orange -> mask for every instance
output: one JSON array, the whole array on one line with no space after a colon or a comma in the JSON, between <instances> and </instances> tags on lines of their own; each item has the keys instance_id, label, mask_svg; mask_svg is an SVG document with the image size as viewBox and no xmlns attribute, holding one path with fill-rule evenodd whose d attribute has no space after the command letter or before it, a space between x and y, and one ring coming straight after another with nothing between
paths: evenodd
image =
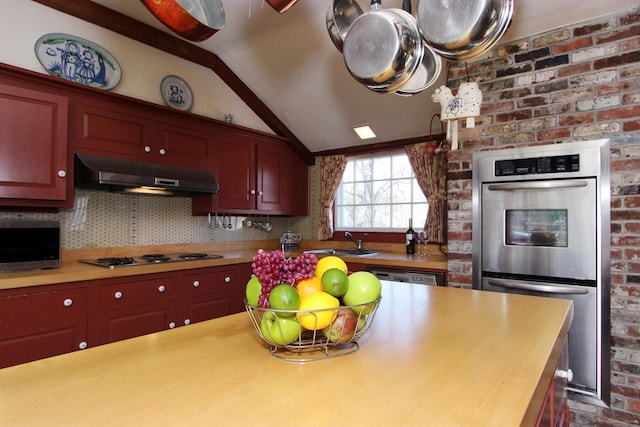
<instances>
[{"instance_id":1,"label":"orange","mask_svg":"<svg viewBox=\"0 0 640 427\"><path fill-rule=\"evenodd\" d=\"M337 309L340 304L338 299L323 291L308 295L301 299L299 310L296 315L299 322L303 327L309 330L320 330L330 325L337 315Z\"/></svg>"},{"instance_id":2,"label":"orange","mask_svg":"<svg viewBox=\"0 0 640 427\"><path fill-rule=\"evenodd\" d=\"M296 288L301 298L303 298L308 295L313 293L322 291L323 289L322 283L320 277L314 277L300 281L296 286Z\"/></svg>"},{"instance_id":3,"label":"orange","mask_svg":"<svg viewBox=\"0 0 640 427\"><path fill-rule=\"evenodd\" d=\"M321 278L324 273L328 270L332 268L337 268L344 271L346 273L348 273L348 269L346 263L340 258L334 255L330 255L319 259L317 265L316 264L315 276Z\"/></svg>"}]
</instances>

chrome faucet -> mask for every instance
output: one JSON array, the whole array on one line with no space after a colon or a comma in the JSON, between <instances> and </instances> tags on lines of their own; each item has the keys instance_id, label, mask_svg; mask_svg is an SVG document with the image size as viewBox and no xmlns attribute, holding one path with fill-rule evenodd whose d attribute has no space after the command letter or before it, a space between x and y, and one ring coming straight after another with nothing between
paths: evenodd
<instances>
[{"instance_id":1,"label":"chrome faucet","mask_svg":"<svg viewBox=\"0 0 640 427\"><path fill-rule=\"evenodd\" d=\"M357 246L357 250L360 251L362 250L362 244L363 244L362 240L356 240L350 232L346 231L344 233L345 237L349 237Z\"/></svg>"}]
</instances>

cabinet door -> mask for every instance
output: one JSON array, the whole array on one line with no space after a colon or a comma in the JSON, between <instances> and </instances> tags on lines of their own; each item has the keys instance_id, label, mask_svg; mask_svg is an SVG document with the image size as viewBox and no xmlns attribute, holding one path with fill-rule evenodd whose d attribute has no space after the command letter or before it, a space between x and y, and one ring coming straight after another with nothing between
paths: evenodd
<instances>
[{"instance_id":1,"label":"cabinet door","mask_svg":"<svg viewBox=\"0 0 640 427\"><path fill-rule=\"evenodd\" d=\"M8 329L0 329L0 368L28 362L85 348L87 344L87 315L54 320Z\"/></svg>"},{"instance_id":2,"label":"cabinet door","mask_svg":"<svg viewBox=\"0 0 640 427\"><path fill-rule=\"evenodd\" d=\"M309 196L310 191L309 184L309 176L310 170L308 164L291 149L287 147L288 151L288 160L284 172L286 210L286 214L304 216L309 215L310 211Z\"/></svg>"},{"instance_id":3,"label":"cabinet door","mask_svg":"<svg viewBox=\"0 0 640 427\"><path fill-rule=\"evenodd\" d=\"M285 173L287 166L287 149L283 144L274 142L262 142L257 145L257 190L256 207L258 211L265 212L280 213L284 212L285 204Z\"/></svg>"},{"instance_id":4,"label":"cabinet door","mask_svg":"<svg viewBox=\"0 0 640 427\"><path fill-rule=\"evenodd\" d=\"M67 180L73 177L68 177L67 164L67 142L68 98L63 96L0 83L0 198L23 199L32 199L64 202L67 198ZM10 205L24 206L18 202ZM57 206L65 206L65 203Z\"/></svg>"},{"instance_id":5,"label":"cabinet door","mask_svg":"<svg viewBox=\"0 0 640 427\"><path fill-rule=\"evenodd\" d=\"M249 211L255 209L255 146L254 142L241 139L238 135L229 138L225 138L219 145L218 165L220 170L219 180L220 190L218 197L218 206L221 210L228 209L243 209Z\"/></svg>"},{"instance_id":6,"label":"cabinet door","mask_svg":"<svg viewBox=\"0 0 640 427\"><path fill-rule=\"evenodd\" d=\"M163 158L162 162L167 162L173 165L182 165L187 166L192 165L210 167L214 157L211 151L214 149L211 133L194 122L188 121L181 121L180 125L163 122L158 122L158 145L157 154Z\"/></svg>"},{"instance_id":7,"label":"cabinet door","mask_svg":"<svg viewBox=\"0 0 640 427\"><path fill-rule=\"evenodd\" d=\"M136 307L100 313L97 317L100 329L100 333L99 344L104 344L148 334L172 328L176 326L177 311L175 305L175 301L167 302L163 302Z\"/></svg>"},{"instance_id":8,"label":"cabinet door","mask_svg":"<svg viewBox=\"0 0 640 427\"><path fill-rule=\"evenodd\" d=\"M149 161L153 155L153 149L154 143L152 139L153 125L151 118L141 110L121 103L116 103L97 102L95 103L80 103L75 105L73 114L74 144L76 148L97 154L104 153L114 154Z\"/></svg>"},{"instance_id":9,"label":"cabinet door","mask_svg":"<svg viewBox=\"0 0 640 427\"><path fill-rule=\"evenodd\" d=\"M91 289L97 310L96 316L97 324L97 332L91 332L98 337L93 337L99 344L103 344L159 331L174 327L178 318L178 310L175 295L175 284L172 275L159 275L151 278L147 277L139 280L116 281L110 280L101 285Z\"/></svg>"},{"instance_id":10,"label":"cabinet door","mask_svg":"<svg viewBox=\"0 0 640 427\"><path fill-rule=\"evenodd\" d=\"M86 288L74 288L39 291L35 288L3 291L0 295L0 368L65 353L86 347L87 343L87 323L88 297Z\"/></svg>"}]
</instances>

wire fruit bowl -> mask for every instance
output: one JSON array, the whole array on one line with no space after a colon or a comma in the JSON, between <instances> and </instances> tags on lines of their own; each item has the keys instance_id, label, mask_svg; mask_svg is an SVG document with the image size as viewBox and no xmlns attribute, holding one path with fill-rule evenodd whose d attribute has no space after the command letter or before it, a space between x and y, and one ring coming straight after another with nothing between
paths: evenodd
<instances>
[{"instance_id":1,"label":"wire fruit bowl","mask_svg":"<svg viewBox=\"0 0 640 427\"><path fill-rule=\"evenodd\" d=\"M277 310L268 308L256 307L245 302L245 306L257 333L266 342L270 345L270 354L284 360L302 362L332 358L351 354L359 349L360 345L358 341L369 331L375 317L381 298L368 303L350 306L342 306L335 308L312 310ZM338 312L345 309L353 311L357 327L353 330L340 328ZM300 327L292 333L283 329L283 325L290 321L296 321L304 318L304 324L310 328ZM270 336L265 336L262 327L263 320L273 321L275 328ZM326 317L332 319L325 328L317 327L326 324ZM324 332L333 331L330 340Z\"/></svg>"}]
</instances>

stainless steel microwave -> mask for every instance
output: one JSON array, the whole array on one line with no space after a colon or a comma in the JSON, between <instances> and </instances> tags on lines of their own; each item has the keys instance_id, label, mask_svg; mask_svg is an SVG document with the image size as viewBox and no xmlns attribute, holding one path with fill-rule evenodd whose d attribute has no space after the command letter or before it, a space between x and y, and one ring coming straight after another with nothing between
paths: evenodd
<instances>
[{"instance_id":1,"label":"stainless steel microwave","mask_svg":"<svg viewBox=\"0 0 640 427\"><path fill-rule=\"evenodd\" d=\"M56 221L0 221L0 273L55 268L60 267L61 244L60 223Z\"/></svg>"}]
</instances>

